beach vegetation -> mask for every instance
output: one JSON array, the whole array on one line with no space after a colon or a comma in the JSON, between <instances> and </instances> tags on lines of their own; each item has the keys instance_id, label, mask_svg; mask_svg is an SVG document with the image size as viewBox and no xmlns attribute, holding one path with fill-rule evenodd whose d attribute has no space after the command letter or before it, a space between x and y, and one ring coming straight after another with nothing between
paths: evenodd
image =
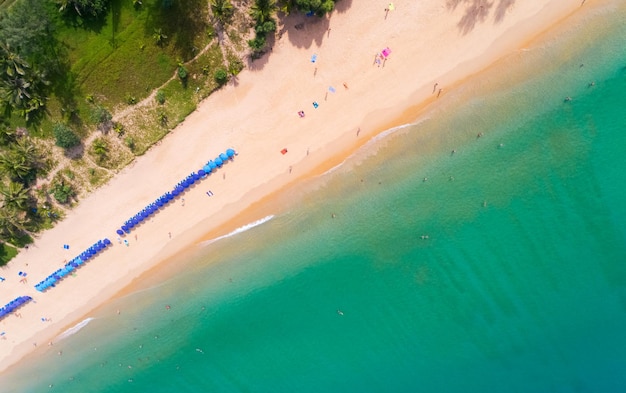
<instances>
[{"instance_id":1,"label":"beach vegetation","mask_svg":"<svg viewBox=\"0 0 626 393\"><path fill-rule=\"evenodd\" d=\"M64 204L70 203L72 199L76 194L72 186L62 178L58 178L53 184L50 189L50 191L57 202Z\"/></svg>"},{"instance_id":2,"label":"beach vegetation","mask_svg":"<svg viewBox=\"0 0 626 393\"><path fill-rule=\"evenodd\" d=\"M228 80L228 74L226 70L222 68L220 68L215 71L214 78L215 80L220 86L225 84Z\"/></svg>"},{"instance_id":3,"label":"beach vegetation","mask_svg":"<svg viewBox=\"0 0 626 393\"><path fill-rule=\"evenodd\" d=\"M42 165L42 155L33 143L27 138L20 138L16 143L12 144L10 148L0 153L0 173L4 174L12 181L21 183L27 185L31 183L35 180L38 170Z\"/></svg>"},{"instance_id":4,"label":"beach vegetation","mask_svg":"<svg viewBox=\"0 0 626 393\"><path fill-rule=\"evenodd\" d=\"M163 90L158 90L155 96L156 101L161 105L162 105L165 103L166 99L165 92L164 94Z\"/></svg>"},{"instance_id":5,"label":"beach vegetation","mask_svg":"<svg viewBox=\"0 0 626 393\"><path fill-rule=\"evenodd\" d=\"M92 141L91 148L92 153L97 157L97 161L99 162L103 161L106 157L109 151L109 145L107 141L105 139L101 138L97 138Z\"/></svg>"},{"instance_id":6,"label":"beach vegetation","mask_svg":"<svg viewBox=\"0 0 626 393\"><path fill-rule=\"evenodd\" d=\"M333 11L335 7L335 0L288 0L283 3L280 9L288 12L295 8L299 11L306 14L314 14L319 17L322 17L327 14Z\"/></svg>"},{"instance_id":7,"label":"beach vegetation","mask_svg":"<svg viewBox=\"0 0 626 393\"><path fill-rule=\"evenodd\" d=\"M163 45L165 41L168 37L163 32L161 28L156 29L155 27L153 35L153 39L155 40L156 45L161 46Z\"/></svg>"},{"instance_id":8,"label":"beach vegetation","mask_svg":"<svg viewBox=\"0 0 626 393\"><path fill-rule=\"evenodd\" d=\"M22 211L21 211L4 207L0 209L0 235L4 240L15 244L21 242L19 241L26 233L26 214Z\"/></svg>"},{"instance_id":9,"label":"beach vegetation","mask_svg":"<svg viewBox=\"0 0 626 393\"><path fill-rule=\"evenodd\" d=\"M55 0L55 2L58 6L60 12L74 14L82 18L98 18L104 14L109 4L110 0Z\"/></svg>"},{"instance_id":10,"label":"beach vegetation","mask_svg":"<svg viewBox=\"0 0 626 393\"><path fill-rule=\"evenodd\" d=\"M213 16L217 21L217 22L223 26L230 22L234 14L234 8L230 0L210 0L210 6Z\"/></svg>"},{"instance_id":11,"label":"beach vegetation","mask_svg":"<svg viewBox=\"0 0 626 393\"><path fill-rule=\"evenodd\" d=\"M185 84L188 76L188 72L183 63L181 61L178 65L177 72L177 74L180 80Z\"/></svg>"},{"instance_id":12,"label":"beach vegetation","mask_svg":"<svg viewBox=\"0 0 626 393\"><path fill-rule=\"evenodd\" d=\"M2 208L12 209L18 211L25 211L30 200L30 197L27 190L22 183L12 182L7 183L9 184L0 184L0 195L2 198Z\"/></svg>"},{"instance_id":13,"label":"beach vegetation","mask_svg":"<svg viewBox=\"0 0 626 393\"><path fill-rule=\"evenodd\" d=\"M54 126L53 131L56 143L56 145L62 148L67 149L77 146L80 142L80 138L65 124L61 123L56 123Z\"/></svg>"},{"instance_id":14,"label":"beach vegetation","mask_svg":"<svg viewBox=\"0 0 626 393\"><path fill-rule=\"evenodd\" d=\"M13 257L17 255L18 251L16 248L3 242L0 242L0 266L5 266Z\"/></svg>"}]
</instances>

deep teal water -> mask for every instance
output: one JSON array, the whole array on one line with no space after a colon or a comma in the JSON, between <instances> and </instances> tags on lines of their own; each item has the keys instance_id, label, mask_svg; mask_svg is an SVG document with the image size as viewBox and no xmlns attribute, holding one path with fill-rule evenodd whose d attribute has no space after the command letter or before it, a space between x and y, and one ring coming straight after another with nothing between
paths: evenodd
<instances>
[{"instance_id":1,"label":"deep teal water","mask_svg":"<svg viewBox=\"0 0 626 393\"><path fill-rule=\"evenodd\" d=\"M53 350L0 377L2 392L471 392L626 392L626 123L626 30L623 5L613 16L589 22L583 28L502 63L502 71L480 76L411 126L377 139L333 173L291 192L291 206L264 225L209 245L173 279L130 295L99 311L87 328L55 345Z\"/></svg>"}]
</instances>

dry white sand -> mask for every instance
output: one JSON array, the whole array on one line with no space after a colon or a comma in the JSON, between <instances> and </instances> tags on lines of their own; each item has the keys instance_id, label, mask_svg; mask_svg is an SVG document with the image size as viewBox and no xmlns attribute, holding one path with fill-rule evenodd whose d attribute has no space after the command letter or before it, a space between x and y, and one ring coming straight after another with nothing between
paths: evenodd
<instances>
[{"instance_id":1,"label":"dry white sand","mask_svg":"<svg viewBox=\"0 0 626 393\"><path fill-rule=\"evenodd\" d=\"M405 112L417 104L435 101L440 88L442 97L452 91L455 84L481 70L499 58L514 51L582 6L579 0L471 0L396 0L394 11L384 12L389 2L378 0L341 0L329 19L288 17L270 54L255 62L232 83L203 102L196 112L161 142L99 190L83 200L59 225L41 235L30 249L19 254L0 274L7 279L0 284L0 301L2 305L19 296L30 295L36 300L0 322L0 371L19 361L37 345L45 345L62 331L129 285L138 276L191 246L207 232L226 234L225 224L252 203L332 162L337 162L377 133L415 114ZM129 247L117 243L115 231L122 223L190 173L229 147L237 149L238 157L185 194L183 207L181 198L128 235ZM33 286L97 240L108 237L115 245L45 293L38 293ZM374 56L387 46L393 51L388 59L377 66ZM20 283L19 271L27 272L28 284ZM303 29L293 27L303 21ZM313 101L320 103L316 110L312 105ZM304 109L306 117L297 116ZM315 53L318 61L310 62ZM331 85L337 92L328 92Z\"/></svg>"}]
</instances>

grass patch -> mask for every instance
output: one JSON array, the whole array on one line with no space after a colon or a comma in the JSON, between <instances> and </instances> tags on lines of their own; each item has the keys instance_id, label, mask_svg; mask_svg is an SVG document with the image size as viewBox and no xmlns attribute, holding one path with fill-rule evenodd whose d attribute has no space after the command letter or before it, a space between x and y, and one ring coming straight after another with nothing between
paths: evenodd
<instances>
[{"instance_id":1,"label":"grass patch","mask_svg":"<svg viewBox=\"0 0 626 393\"><path fill-rule=\"evenodd\" d=\"M135 8L130 0L111 0L110 11L101 22L80 23L62 16L56 11L51 11L55 22L57 35L69 64L69 69L54 83L53 94L47 105L51 118L88 119L91 108L86 98L91 96L98 103L111 111L121 106L126 106L126 97L133 96L139 101L149 95L151 91L167 81L175 71L178 61L188 61L211 40L203 33L206 29L207 0L177 0L169 7L163 7L163 0L144 0L141 6ZM161 29L166 36L161 45L157 45L153 36L155 29ZM49 129L50 121L46 119L40 124L43 130ZM71 122L79 135L82 122Z\"/></svg>"},{"instance_id":2,"label":"grass patch","mask_svg":"<svg viewBox=\"0 0 626 393\"><path fill-rule=\"evenodd\" d=\"M89 184L94 188L96 188L105 183L112 177L108 172L104 170L99 168L94 168L92 167L87 169L88 179Z\"/></svg>"},{"instance_id":3,"label":"grass patch","mask_svg":"<svg viewBox=\"0 0 626 393\"><path fill-rule=\"evenodd\" d=\"M213 77L215 70L221 67L226 68L221 49L216 42L190 64L184 65L188 72L186 83L182 83L179 78L172 79L160 89L165 99L164 104L159 104L155 101L144 107L139 109L123 121L127 131L125 136L133 139L134 145L133 154L142 155L154 144L164 137L168 132L179 124L191 113L196 109L198 103L218 88L218 86Z\"/></svg>"},{"instance_id":4,"label":"grass patch","mask_svg":"<svg viewBox=\"0 0 626 393\"><path fill-rule=\"evenodd\" d=\"M4 243L0 243L0 266L4 266L14 257L18 254L18 250L16 248Z\"/></svg>"}]
</instances>

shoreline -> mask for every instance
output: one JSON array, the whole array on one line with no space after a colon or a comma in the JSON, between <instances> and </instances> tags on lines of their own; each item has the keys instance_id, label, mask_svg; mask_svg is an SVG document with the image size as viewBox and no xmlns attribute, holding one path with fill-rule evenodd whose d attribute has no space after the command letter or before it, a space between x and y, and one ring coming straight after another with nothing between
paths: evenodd
<instances>
[{"instance_id":1,"label":"shoreline","mask_svg":"<svg viewBox=\"0 0 626 393\"><path fill-rule=\"evenodd\" d=\"M296 56L306 68L311 50L298 48L289 44L284 48L278 44L286 38L276 41L277 49L264 62L271 63L277 55L283 68L267 65L266 71L244 71L238 87L230 86L208 98L186 120L146 154L121 172L107 184L86 198L56 227L42 235L30 250L20 253L1 274L15 281L16 271L28 270L29 285L2 283L3 303L22 295L31 295L37 302L20 309L23 318L8 317L0 322L1 330L7 332L7 340L0 341L1 373L34 350L32 342L43 344L74 325L110 299L133 290L135 280L192 251L192 246L211 234L225 234L240 226L232 222L249 223L250 211L273 199L282 189L333 167L381 132L420 112L436 101L432 96L430 83L416 82L400 87L412 73L413 59L424 54L418 50L403 60L403 51L409 48L410 40L389 45L394 51L385 68L359 65L366 75L380 81L386 79L373 73L400 74L401 78L385 92L378 94L367 93L371 80L353 83L344 92L341 83L343 75L326 75L321 54L319 78L336 85L339 102L332 107L319 97L320 109L306 108L307 117L298 120L292 99L305 105L311 93L293 92L292 81L298 81L301 76L288 77L275 91L273 100L256 105L276 81L269 73L290 66ZM114 230L121 222L158 195L181 177L228 147L234 147L239 153L235 160L185 194L186 206L181 206L180 198L129 235L130 247L115 246L78 270L78 278L69 277L48 292L40 294L32 286L56 269L61 263L99 238L108 237L115 242ZM448 91L526 43L565 20L580 5L563 5L549 0L544 2L561 11L557 20L544 21L541 31L531 36L506 37L506 44L488 45L486 52L473 53L473 68L461 62L442 75L434 74L432 79L455 80L444 87ZM331 44L337 30L351 28L348 14L360 12L377 15L378 5L369 4L352 5L345 14L333 13L329 22L347 21L330 32ZM188 136L202 138L204 128L213 128L211 138L217 140L213 148L187 141ZM533 13L529 11L512 26L534 30L524 24ZM204 189L208 187L217 191L208 208ZM325 90L326 86L315 82L317 74L308 89ZM51 323L41 324L39 317L50 313ZM480 31L486 35L497 29L489 24ZM353 92L362 93L363 97L346 102ZM366 124L359 138L354 137L359 124ZM340 103L348 105L348 114L344 120ZM457 15L443 10L450 21L456 21ZM274 105L280 108L279 115L269 116ZM71 252L60 249L64 243L72 244ZM329 52L328 57L341 59L343 55ZM245 130L244 126L261 128L260 132ZM279 151L284 146L288 148L288 154L280 156ZM396 6L421 8L408 2ZM405 28L412 16L409 12L403 21ZM250 117L242 120L241 107ZM322 45L313 49L322 53L326 46ZM171 157L194 157L188 161ZM167 234L170 229L174 236L168 241ZM224 127L210 127L209 121ZM92 228L91 222L98 222L98 228ZM143 180L142 187L136 187L139 179ZM87 295L76 300L76 293ZM295 173L288 173L288 167L293 167ZM99 206L109 206L106 213ZM392 105L376 105L381 101ZM119 268L114 272L106 266ZM389 19L399 15L397 10Z\"/></svg>"}]
</instances>

